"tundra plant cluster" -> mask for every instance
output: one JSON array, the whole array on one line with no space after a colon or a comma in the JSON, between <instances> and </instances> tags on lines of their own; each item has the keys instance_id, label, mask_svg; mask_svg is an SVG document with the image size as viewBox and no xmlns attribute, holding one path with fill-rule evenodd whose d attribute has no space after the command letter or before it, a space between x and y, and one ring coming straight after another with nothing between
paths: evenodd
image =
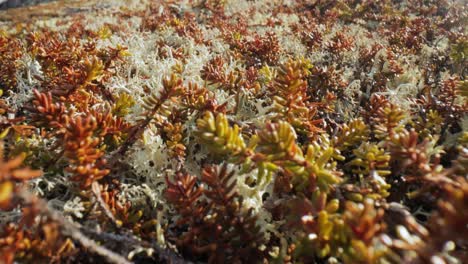
<instances>
[{"instance_id":1,"label":"tundra plant cluster","mask_svg":"<svg viewBox=\"0 0 468 264\"><path fill-rule=\"evenodd\" d=\"M202 0L184 1L114 1L63 17L45 17L20 23L2 22L0 30L0 89L0 263L74 262L153 263L462 263L468 260L468 153L467 10L462 1L439 0L415 1Z\"/></svg>"}]
</instances>

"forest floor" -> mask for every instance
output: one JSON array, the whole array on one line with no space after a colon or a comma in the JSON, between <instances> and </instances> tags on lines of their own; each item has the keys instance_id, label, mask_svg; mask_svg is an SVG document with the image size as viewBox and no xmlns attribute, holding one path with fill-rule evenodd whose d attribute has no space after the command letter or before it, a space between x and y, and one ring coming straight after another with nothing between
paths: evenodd
<instances>
[{"instance_id":1,"label":"forest floor","mask_svg":"<svg viewBox=\"0 0 468 264\"><path fill-rule=\"evenodd\" d=\"M443 0L408 1L304 0L137 0L89 1L69 0L40 2L38 1L0 1L0 43L0 263L429 263L468 264L468 46L468 10L465 1Z\"/></svg>"}]
</instances>

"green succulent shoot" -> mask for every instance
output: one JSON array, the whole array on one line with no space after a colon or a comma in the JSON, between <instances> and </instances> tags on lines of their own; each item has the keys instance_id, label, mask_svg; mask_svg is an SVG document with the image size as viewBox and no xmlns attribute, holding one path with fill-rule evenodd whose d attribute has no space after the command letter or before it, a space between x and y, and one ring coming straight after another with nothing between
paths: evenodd
<instances>
[{"instance_id":1,"label":"green succulent shoot","mask_svg":"<svg viewBox=\"0 0 468 264\"><path fill-rule=\"evenodd\" d=\"M244 150L246 147L245 143L237 125L231 126L229 124L226 115L222 113L219 113L215 116L211 111L207 111L202 118L197 120L197 134L201 142L206 145L209 150L216 154L229 155L227 154L233 155L237 154Z\"/></svg>"}]
</instances>

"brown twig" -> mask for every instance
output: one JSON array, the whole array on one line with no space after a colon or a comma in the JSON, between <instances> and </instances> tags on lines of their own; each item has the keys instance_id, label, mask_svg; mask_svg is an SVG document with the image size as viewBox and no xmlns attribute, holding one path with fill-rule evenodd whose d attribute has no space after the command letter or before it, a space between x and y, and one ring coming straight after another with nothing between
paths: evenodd
<instances>
[{"instance_id":1,"label":"brown twig","mask_svg":"<svg viewBox=\"0 0 468 264\"><path fill-rule=\"evenodd\" d=\"M115 226L116 227L120 227L122 226L122 222L116 219L113 214L110 210L109 208L102 198L101 193L101 188L98 183L99 182L93 182L92 185L92 191L96 199L96 201L98 205L103 211L105 214L112 222Z\"/></svg>"},{"instance_id":2,"label":"brown twig","mask_svg":"<svg viewBox=\"0 0 468 264\"><path fill-rule=\"evenodd\" d=\"M72 223L65 219L62 214L48 207L45 201L36 197L30 192L25 188L21 188L18 193L19 197L20 197L27 203L35 203L41 214L42 214L48 217L52 220L56 222L63 228L64 232L76 241L77 241L85 248L107 259L110 263L121 264L129 264L133 263L129 261L124 257L104 247L99 245L94 241L86 236Z\"/></svg>"},{"instance_id":3,"label":"brown twig","mask_svg":"<svg viewBox=\"0 0 468 264\"><path fill-rule=\"evenodd\" d=\"M137 245L147 248L154 249L158 256L159 260L164 261L164 263L179 264L191 264L192 262L184 260L183 258L179 256L173 251L168 248L164 248L160 247L157 243L152 242L142 241L138 239L132 235L123 233L119 234L102 232L98 232L94 230L87 229L82 231L90 236L100 240L112 242L114 244Z\"/></svg>"}]
</instances>

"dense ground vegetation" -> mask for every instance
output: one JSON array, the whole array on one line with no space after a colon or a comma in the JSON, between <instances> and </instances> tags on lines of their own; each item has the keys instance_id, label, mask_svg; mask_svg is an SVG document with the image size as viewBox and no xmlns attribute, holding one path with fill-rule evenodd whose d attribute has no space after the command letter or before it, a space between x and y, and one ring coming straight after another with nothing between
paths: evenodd
<instances>
[{"instance_id":1,"label":"dense ground vegetation","mask_svg":"<svg viewBox=\"0 0 468 264\"><path fill-rule=\"evenodd\" d=\"M0 263L99 263L188 263L465 263L468 259L468 153L467 10L462 1L437 0L377 1L340 0L258 1L189 0L183 1L110 1L85 11L75 8L71 15L0 22Z\"/></svg>"}]
</instances>

